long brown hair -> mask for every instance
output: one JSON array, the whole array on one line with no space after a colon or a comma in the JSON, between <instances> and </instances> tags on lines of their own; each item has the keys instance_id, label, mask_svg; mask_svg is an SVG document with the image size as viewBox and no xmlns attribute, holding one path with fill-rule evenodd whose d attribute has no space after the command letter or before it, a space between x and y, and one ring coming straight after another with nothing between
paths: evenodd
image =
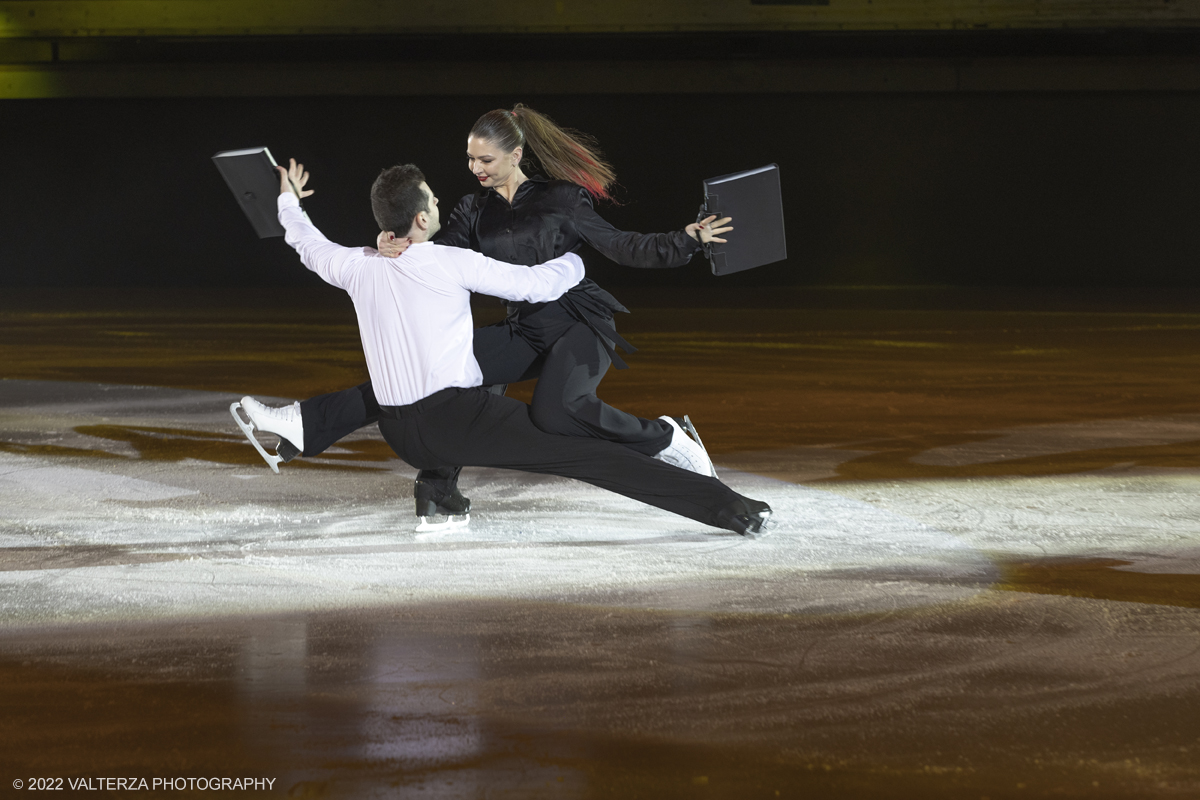
<instances>
[{"instance_id":1,"label":"long brown hair","mask_svg":"<svg viewBox=\"0 0 1200 800\"><path fill-rule=\"evenodd\" d=\"M612 202L613 198L609 190L617 180L612 166L603 159L595 138L576 130L561 128L548 117L518 102L512 110L498 109L483 114L475 123L470 133L471 137L488 140L505 152L510 152L519 146L526 146L551 178L573 182L587 190L593 197Z\"/></svg>"}]
</instances>

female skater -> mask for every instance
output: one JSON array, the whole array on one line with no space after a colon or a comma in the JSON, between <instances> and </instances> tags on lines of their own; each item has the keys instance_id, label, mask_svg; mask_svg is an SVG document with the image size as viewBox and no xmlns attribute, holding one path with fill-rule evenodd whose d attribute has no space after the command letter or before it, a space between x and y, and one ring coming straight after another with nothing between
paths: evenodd
<instances>
[{"instance_id":1,"label":"female skater","mask_svg":"<svg viewBox=\"0 0 1200 800\"><path fill-rule=\"evenodd\" d=\"M607 199L616 176L587 136L560 128L547 117L519 103L511 110L497 109L480 116L470 132L467 149L468 165L482 189L461 199L436 240L437 244L469 248L501 261L530 266L559 257L585 243L619 264L641 268L682 267L708 241L722 242L728 219L707 219L670 233L644 234L618 231L596 214L592 198ZM611 363L625 368L614 348L633 350L616 332L612 315L628 310L587 277L560 299L549 303L510 302L504 322L474 330L474 353L483 373L483 386L498 386L538 378L529 413L536 427L551 433L606 439L704 475L714 472L705 451L669 416L649 421L615 409L596 397L596 388ZM358 387L313 398L283 409L271 409L248 397L241 402L254 427L282 436L276 461L319 454L341 438L380 417L370 382ZM418 516L466 514L470 504L456 489L458 470L420 472L415 489ZM384 231L377 242L382 255L400 255L408 243ZM528 176L521 167L530 149L550 177Z\"/></svg>"}]
</instances>

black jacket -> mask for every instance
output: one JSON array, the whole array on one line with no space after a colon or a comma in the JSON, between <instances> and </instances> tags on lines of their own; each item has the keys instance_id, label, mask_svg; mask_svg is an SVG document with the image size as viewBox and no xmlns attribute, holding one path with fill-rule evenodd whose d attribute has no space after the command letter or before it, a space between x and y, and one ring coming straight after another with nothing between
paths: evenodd
<instances>
[{"instance_id":1,"label":"black jacket","mask_svg":"<svg viewBox=\"0 0 1200 800\"><path fill-rule=\"evenodd\" d=\"M576 250L585 243L618 264L638 268L670 268L686 265L701 246L684 231L648 234L619 231L597 214L587 191L575 183L532 176L517 189L511 205L492 188L462 198L435 239L439 244L468 248L500 261L529 266L543 263ZM539 349L549 345L538 332L556 316L554 305L575 319L586 322L603 339L613 340L629 353L635 350L620 338L610 324L614 312L628 310L588 277L552 304L510 303L508 322ZM624 368L622 360L608 347L616 366Z\"/></svg>"}]
</instances>

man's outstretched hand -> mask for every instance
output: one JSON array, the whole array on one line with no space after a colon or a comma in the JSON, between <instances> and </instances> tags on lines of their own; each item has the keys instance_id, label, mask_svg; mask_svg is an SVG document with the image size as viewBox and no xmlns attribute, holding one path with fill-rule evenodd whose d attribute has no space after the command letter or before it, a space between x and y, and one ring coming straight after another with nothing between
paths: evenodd
<instances>
[{"instance_id":1,"label":"man's outstretched hand","mask_svg":"<svg viewBox=\"0 0 1200 800\"><path fill-rule=\"evenodd\" d=\"M280 174L280 194L293 192L301 199L313 194L314 190L303 190L309 178L309 173L304 170L303 164L299 164L292 158L287 169L281 166L276 167Z\"/></svg>"}]
</instances>

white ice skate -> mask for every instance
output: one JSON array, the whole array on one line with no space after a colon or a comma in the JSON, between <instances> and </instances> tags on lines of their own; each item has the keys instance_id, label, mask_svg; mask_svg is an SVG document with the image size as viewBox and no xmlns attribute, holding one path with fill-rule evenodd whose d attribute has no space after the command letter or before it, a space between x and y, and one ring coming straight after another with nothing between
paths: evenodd
<instances>
[{"instance_id":1,"label":"white ice skate","mask_svg":"<svg viewBox=\"0 0 1200 800\"><path fill-rule=\"evenodd\" d=\"M690 418L686 415L680 419L664 415L659 418L667 422L673 428L673 435L670 444L653 457L672 465L704 475L718 477L715 468Z\"/></svg>"},{"instance_id":2,"label":"white ice skate","mask_svg":"<svg viewBox=\"0 0 1200 800\"><path fill-rule=\"evenodd\" d=\"M278 464L288 462L303 450L303 429L298 402L282 408L271 408L246 395L242 400L231 404L230 413L247 438L275 473L279 473ZM274 454L268 453L253 433L257 430L275 434L281 438Z\"/></svg>"},{"instance_id":3,"label":"white ice skate","mask_svg":"<svg viewBox=\"0 0 1200 800\"><path fill-rule=\"evenodd\" d=\"M707 451L694 425L687 414L682 419L682 428L693 438L704 454L704 458L707 459L708 471L712 477L717 478L718 476L711 458L708 456Z\"/></svg>"}]
</instances>

